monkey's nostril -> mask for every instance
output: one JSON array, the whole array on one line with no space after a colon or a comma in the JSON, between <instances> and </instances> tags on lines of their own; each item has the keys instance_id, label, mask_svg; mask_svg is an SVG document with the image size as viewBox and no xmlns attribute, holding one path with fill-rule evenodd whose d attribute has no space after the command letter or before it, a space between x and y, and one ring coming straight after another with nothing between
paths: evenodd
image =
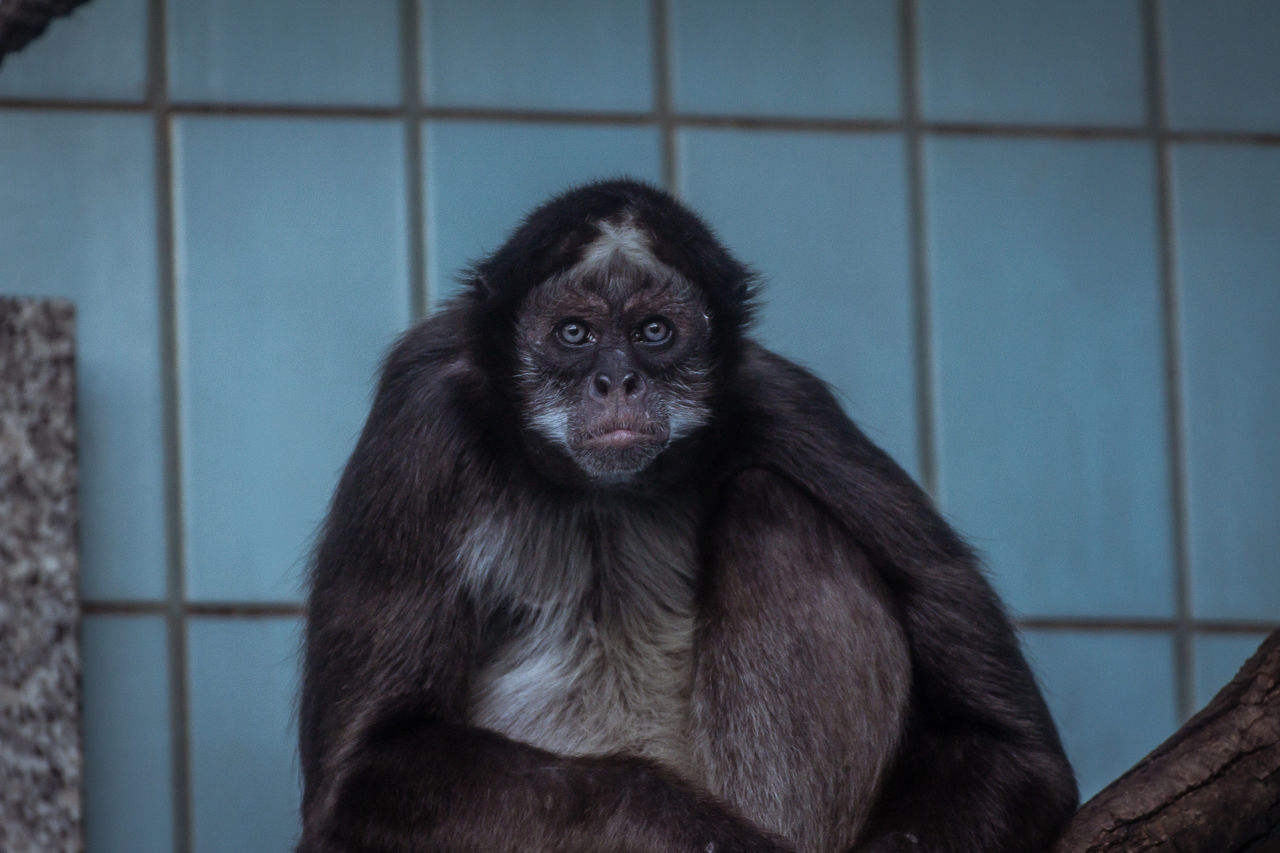
<instances>
[{"instance_id":1,"label":"monkey's nostril","mask_svg":"<svg viewBox=\"0 0 1280 853\"><path fill-rule=\"evenodd\" d=\"M628 396L634 395L640 389L640 381L638 375L634 373L627 373L623 379L623 392Z\"/></svg>"},{"instance_id":2,"label":"monkey's nostril","mask_svg":"<svg viewBox=\"0 0 1280 853\"><path fill-rule=\"evenodd\" d=\"M592 386L594 391L601 396L607 396L612 386L612 383L608 375L604 373L599 373L594 377Z\"/></svg>"}]
</instances>

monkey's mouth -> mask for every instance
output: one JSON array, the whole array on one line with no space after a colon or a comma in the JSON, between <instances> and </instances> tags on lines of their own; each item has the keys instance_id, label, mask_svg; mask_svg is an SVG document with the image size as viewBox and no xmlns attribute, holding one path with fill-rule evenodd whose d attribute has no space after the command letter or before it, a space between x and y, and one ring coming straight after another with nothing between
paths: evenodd
<instances>
[{"instance_id":1,"label":"monkey's mouth","mask_svg":"<svg viewBox=\"0 0 1280 853\"><path fill-rule=\"evenodd\" d=\"M608 427L603 430L587 436L582 444L586 448L605 450L625 450L638 445L662 441L661 437L652 430L645 430L632 427Z\"/></svg>"},{"instance_id":2,"label":"monkey's mouth","mask_svg":"<svg viewBox=\"0 0 1280 853\"><path fill-rule=\"evenodd\" d=\"M647 467L667 446L670 431L664 423L637 419L605 418L591 424L580 432L577 441L571 442L571 451L578 465L591 476L607 480L627 477Z\"/></svg>"}]
</instances>

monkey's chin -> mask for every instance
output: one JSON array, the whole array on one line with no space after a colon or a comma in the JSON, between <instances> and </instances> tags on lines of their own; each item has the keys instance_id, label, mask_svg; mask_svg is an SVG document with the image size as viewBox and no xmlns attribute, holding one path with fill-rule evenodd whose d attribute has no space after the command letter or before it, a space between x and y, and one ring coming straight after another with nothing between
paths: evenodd
<instances>
[{"instance_id":1,"label":"monkey's chin","mask_svg":"<svg viewBox=\"0 0 1280 853\"><path fill-rule=\"evenodd\" d=\"M625 483L649 466L667 446L667 442L651 436L622 430L617 430L595 438L574 449L572 455L577 466L592 479L604 483ZM618 435L624 431L626 435Z\"/></svg>"}]
</instances>

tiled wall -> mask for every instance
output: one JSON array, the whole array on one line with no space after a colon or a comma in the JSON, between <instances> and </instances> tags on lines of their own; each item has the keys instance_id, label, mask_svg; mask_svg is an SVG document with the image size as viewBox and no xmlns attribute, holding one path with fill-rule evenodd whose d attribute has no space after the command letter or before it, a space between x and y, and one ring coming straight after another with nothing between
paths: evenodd
<instances>
[{"instance_id":1,"label":"tiled wall","mask_svg":"<svg viewBox=\"0 0 1280 853\"><path fill-rule=\"evenodd\" d=\"M983 552L1020 623L1087 793L1119 773L1216 691L1280 613L1280 51L1280 8L1267 0L1085 0L1056 4L990 0L555 0L368 0L359 4L310 0L95 0L0 68L0 292L68 295L80 304L87 826L92 851L280 851L296 835L296 768L291 721L305 549L367 407L375 364L394 335L454 286L453 271L500 240L526 207L577 180L627 172L671 187L705 213L731 246L771 280L762 337L832 379L853 414L921 480Z\"/></svg>"}]
</instances>

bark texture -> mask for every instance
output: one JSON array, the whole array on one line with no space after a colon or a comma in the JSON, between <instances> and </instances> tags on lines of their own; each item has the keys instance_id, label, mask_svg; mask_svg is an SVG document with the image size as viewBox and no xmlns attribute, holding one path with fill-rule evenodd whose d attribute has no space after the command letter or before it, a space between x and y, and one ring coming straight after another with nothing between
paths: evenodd
<instances>
[{"instance_id":1,"label":"bark texture","mask_svg":"<svg viewBox=\"0 0 1280 853\"><path fill-rule=\"evenodd\" d=\"M1273 632L1227 686L1201 711L1139 763L1080 808L1053 853L1112 853L1156 850L1195 853L1253 853L1280 851L1280 632Z\"/></svg>"}]
</instances>

